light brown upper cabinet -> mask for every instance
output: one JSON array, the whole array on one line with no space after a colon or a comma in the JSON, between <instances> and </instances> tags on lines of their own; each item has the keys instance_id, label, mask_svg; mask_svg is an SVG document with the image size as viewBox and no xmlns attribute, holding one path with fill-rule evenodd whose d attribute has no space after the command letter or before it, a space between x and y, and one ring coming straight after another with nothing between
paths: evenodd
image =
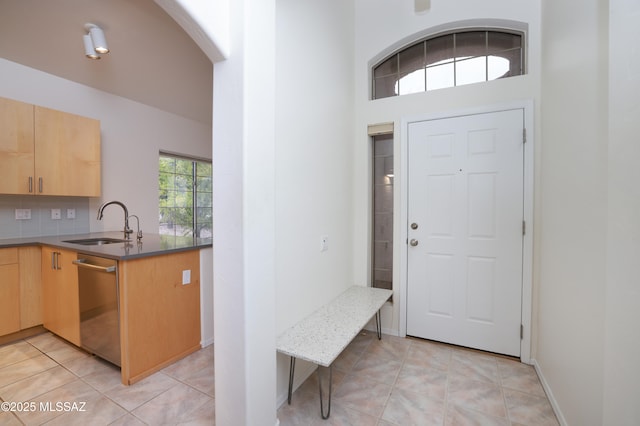
<instances>
[{"instance_id":1,"label":"light brown upper cabinet","mask_svg":"<svg viewBox=\"0 0 640 426\"><path fill-rule=\"evenodd\" d=\"M0 168L3 172L3 177L0 181L0 194L23 194L96 197L101 195L101 163L100 122L97 120L4 98L0 98Z\"/></svg>"},{"instance_id":2,"label":"light brown upper cabinet","mask_svg":"<svg viewBox=\"0 0 640 426\"><path fill-rule=\"evenodd\" d=\"M0 180L0 194L28 194L30 189L33 193L34 157L34 106L29 104L0 97L0 167L3 176Z\"/></svg>"}]
</instances>

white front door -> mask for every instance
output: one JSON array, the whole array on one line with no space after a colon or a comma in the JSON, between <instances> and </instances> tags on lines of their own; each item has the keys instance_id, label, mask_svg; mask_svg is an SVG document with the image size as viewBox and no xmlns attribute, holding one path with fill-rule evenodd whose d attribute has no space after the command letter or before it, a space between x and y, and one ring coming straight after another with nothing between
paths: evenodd
<instances>
[{"instance_id":1,"label":"white front door","mask_svg":"<svg viewBox=\"0 0 640 426\"><path fill-rule=\"evenodd\" d=\"M407 331L408 335L520 357L520 342L523 253L523 173L524 151L523 145L524 111L520 109L408 123L408 184Z\"/></svg>"}]
</instances>

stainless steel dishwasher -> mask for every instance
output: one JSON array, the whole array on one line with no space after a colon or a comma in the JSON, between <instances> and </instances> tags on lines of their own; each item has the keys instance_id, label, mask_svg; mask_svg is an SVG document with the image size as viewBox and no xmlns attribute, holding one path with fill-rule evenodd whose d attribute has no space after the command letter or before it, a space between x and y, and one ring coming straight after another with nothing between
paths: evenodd
<instances>
[{"instance_id":1,"label":"stainless steel dishwasher","mask_svg":"<svg viewBox=\"0 0 640 426\"><path fill-rule=\"evenodd\" d=\"M78 253L78 259L72 262L78 266L79 301L80 309L80 331L81 347L94 354L116 365L121 367L118 283L117 264L116 260Z\"/></svg>"}]
</instances>

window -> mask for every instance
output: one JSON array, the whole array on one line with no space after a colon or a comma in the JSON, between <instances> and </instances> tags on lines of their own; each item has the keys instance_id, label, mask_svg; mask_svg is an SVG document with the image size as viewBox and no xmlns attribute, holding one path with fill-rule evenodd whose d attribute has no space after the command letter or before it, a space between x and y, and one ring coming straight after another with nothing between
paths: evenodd
<instances>
[{"instance_id":1,"label":"window","mask_svg":"<svg viewBox=\"0 0 640 426\"><path fill-rule=\"evenodd\" d=\"M203 238L212 238L212 166L211 162L161 153L159 159L159 233L163 235L188 236Z\"/></svg>"},{"instance_id":2,"label":"window","mask_svg":"<svg viewBox=\"0 0 640 426\"><path fill-rule=\"evenodd\" d=\"M437 36L422 40L391 55L373 68L373 99L377 99L445 88L515 76L524 74L523 34L503 31L465 31Z\"/></svg>"},{"instance_id":3,"label":"window","mask_svg":"<svg viewBox=\"0 0 640 426\"><path fill-rule=\"evenodd\" d=\"M393 134L373 136L373 242L372 265L373 287L379 288L392 289L393 279L393 173Z\"/></svg>"}]
</instances>

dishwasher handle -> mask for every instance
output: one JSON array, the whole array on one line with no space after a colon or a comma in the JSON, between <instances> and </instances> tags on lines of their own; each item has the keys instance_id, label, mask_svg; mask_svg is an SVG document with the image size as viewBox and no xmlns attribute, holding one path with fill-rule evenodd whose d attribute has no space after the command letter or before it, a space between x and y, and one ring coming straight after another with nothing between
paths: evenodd
<instances>
[{"instance_id":1,"label":"dishwasher handle","mask_svg":"<svg viewBox=\"0 0 640 426\"><path fill-rule=\"evenodd\" d=\"M110 273L116 271L116 267L115 265L106 267L107 266L92 265L94 264L85 263L88 261L85 259L76 259L78 260L73 260L72 263L80 267L87 268L98 271Z\"/></svg>"}]
</instances>

